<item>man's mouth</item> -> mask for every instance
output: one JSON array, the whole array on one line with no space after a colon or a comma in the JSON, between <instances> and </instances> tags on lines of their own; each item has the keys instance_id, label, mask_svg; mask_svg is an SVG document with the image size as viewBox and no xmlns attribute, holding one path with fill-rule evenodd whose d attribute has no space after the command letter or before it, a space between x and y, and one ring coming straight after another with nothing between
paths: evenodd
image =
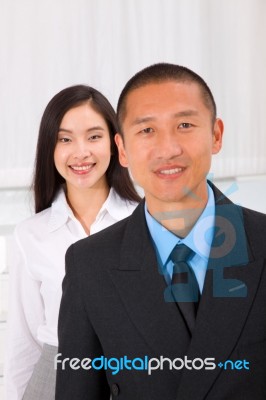
<instances>
[{"instance_id":1,"label":"man's mouth","mask_svg":"<svg viewBox=\"0 0 266 400\"><path fill-rule=\"evenodd\" d=\"M161 169L157 171L160 174L166 175L170 175L177 174L183 171L184 171L185 168L177 167L175 168Z\"/></svg>"}]
</instances>

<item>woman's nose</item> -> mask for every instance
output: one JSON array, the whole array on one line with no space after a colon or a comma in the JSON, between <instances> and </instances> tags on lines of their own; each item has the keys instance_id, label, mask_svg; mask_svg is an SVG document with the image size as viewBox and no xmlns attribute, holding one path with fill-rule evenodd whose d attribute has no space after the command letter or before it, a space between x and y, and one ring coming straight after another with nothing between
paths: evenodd
<instances>
[{"instance_id":1,"label":"woman's nose","mask_svg":"<svg viewBox=\"0 0 266 400\"><path fill-rule=\"evenodd\" d=\"M91 151L91 147L90 143L86 140L87 141L78 141L75 145L74 156L75 158L79 158L83 159L88 157L91 156L92 152Z\"/></svg>"}]
</instances>

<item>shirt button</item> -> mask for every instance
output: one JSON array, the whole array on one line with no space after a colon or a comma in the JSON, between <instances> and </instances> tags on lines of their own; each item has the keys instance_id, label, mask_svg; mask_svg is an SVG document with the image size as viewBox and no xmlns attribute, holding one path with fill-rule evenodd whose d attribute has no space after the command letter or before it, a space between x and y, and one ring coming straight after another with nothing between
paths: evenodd
<instances>
[{"instance_id":1,"label":"shirt button","mask_svg":"<svg viewBox=\"0 0 266 400\"><path fill-rule=\"evenodd\" d=\"M116 384L112 384L111 389L112 395L116 397L119 395L119 386Z\"/></svg>"}]
</instances>

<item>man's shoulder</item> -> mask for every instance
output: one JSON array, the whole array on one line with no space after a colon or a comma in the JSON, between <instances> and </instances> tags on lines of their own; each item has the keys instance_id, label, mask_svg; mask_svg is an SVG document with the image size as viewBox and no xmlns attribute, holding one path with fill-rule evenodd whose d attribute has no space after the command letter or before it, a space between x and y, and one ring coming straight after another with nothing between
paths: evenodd
<instances>
[{"instance_id":1,"label":"man's shoulder","mask_svg":"<svg viewBox=\"0 0 266 400\"><path fill-rule=\"evenodd\" d=\"M243 207L241 207L243 213L244 219L245 222L248 227L256 232L265 232L266 235L266 214L262 213L258 211Z\"/></svg>"},{"instance_id":2,"label":"man's shoulder","mask_svg":"<svg viewBox=\"0 0 266 400\"><path fill-rule=\"evenodd\" d=\"M104 246L109 246L113 247L115 243L119 243L122 238L130 219L132 219L132 215L131 215L100 231L90 236L75 243L74 246L80 248L89 246L92 247L96 248L94 249L101 248Z\"/></svg>"},{"instance_id":3,"label":"man's shoulder","mask_svg":"<svg viewBox=\"0 0 266 400\"><path fill-rule=\"evenodd\" d=\"M243 215L244 220L246 224L252 224L254 227L254 223L261 223L263 229L266 229L266 214L260 212L255 210L244 207L233 202L228 198L227 198L225 194L218 189L213 183L209 182L209 184L212 189L214 193L215 199L215 205L216 209L218 208L225 209L225 213L233 213L237 212Z\"/></svg>"},{"instance_id":4,"label":"man's shoulder","mask_svg":"<svg viewBox=\"0 0 266 400\"><path fill-rule=\"evenodd\" d=\"M142 206L140 203L134 211L133 214L100 231L84 239L79 240L71 246L75 254L80 253L82 254L90 252L90 255L97 254L97 257L106 255L107 254L115 254L116 251L121 248L122 243L125 235L128 230L134 230L135 225L138 225L138 221L143 217L144 213L142 213Z\"/></svg>"}]
</instances>

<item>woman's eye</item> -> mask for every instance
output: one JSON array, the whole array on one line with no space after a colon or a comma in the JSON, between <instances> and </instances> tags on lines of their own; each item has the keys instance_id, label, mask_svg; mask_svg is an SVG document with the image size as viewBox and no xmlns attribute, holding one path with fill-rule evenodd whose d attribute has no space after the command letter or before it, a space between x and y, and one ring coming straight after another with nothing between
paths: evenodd
<instances>
[{"instance_id":1,"label":"woman's eye","mask_svg":"<svg viewBox=\"0 0 266 400\"><path fill-rule=\"evenodd\" d=\"M95 141L99 139L100 137L101 139L101 135L92 135L94 136L90 136L89 139L91 141Z\"/></svg>"},{"instance_id":2,"label":"woman's eye","mask_svg":"<svg viewBox=\"0 0 266 400\"><path fill-rule=\"evenodd\" d=\"M63 137L62 139L62 137L57 140L62 143L66 143L70 142L70 139L69 138L65 138Z\"/></svg>"},{"instance_id":3,"label":"woman's eye","mask_svg":"<svg viewBox=\"0 0 266 400\"><path fill-rule=\"evenodd\" d=\"M178 127L182 129L187 129L192 127L192 124L188 123L184 122L186 123L181 123Z\"/></svg>"}]
</instances>

